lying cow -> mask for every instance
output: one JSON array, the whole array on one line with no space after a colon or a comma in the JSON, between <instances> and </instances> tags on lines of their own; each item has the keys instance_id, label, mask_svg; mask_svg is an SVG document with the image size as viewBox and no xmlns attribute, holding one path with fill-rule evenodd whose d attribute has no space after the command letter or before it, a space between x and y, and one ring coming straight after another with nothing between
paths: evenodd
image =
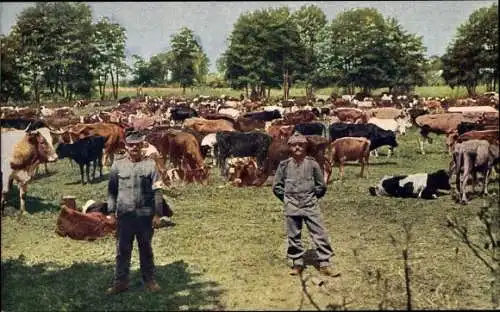
<instances>
[{"instance_id":1,"label":"lying cow","mask_svg":"<svg viewBox=\"0 0 500 312\"><path fill-rule=\"evenodd\" d=\"M368 168L368 161L370 153L370 142L368 139L361 137L344 137L336 140L331 143L331 151L330 160L331 164L339 163L339 179L342 180L344 173L344 165L345 161L359 161L361 165L360 177L364 177L364 170L365 164Z\"/></svg>"},{"instance_id":2,"label":"lying cow","mask_svg":"<svg viewBox=\"0 0 500 312\"><path fill-rule=\"evenodd\" d=\"M485 140L469 140L455 145L453 156L454 163L456 164L455 170L456 178L456 187L462 204L466 204L468 201L466 193L466 188L470 175L474 176L473 190L476 183L475 178L477 173L482 173L483 177L483 187L482 194L488 195L488 184L489 176L493 167L499 163L499 146L496 144L491 144ZM463 177L461 182L461 172L463 172Z\"/></svg>"},{"instance_id":3,"label":"lying cow","mask_svg":"<svg viewBox=\"0 0 500 312\"><path fill-rule=\"evenodd\" d=\"M384 176L375 187L369 187L369 191L372 196L389 196L407 198L414 197L428 199L434 199L438 197L438 190L451 190L451 186L449 182L449 176L446 170L439 170L432 173L421 173L408 175Z\"/></svg>"}]
</instances>

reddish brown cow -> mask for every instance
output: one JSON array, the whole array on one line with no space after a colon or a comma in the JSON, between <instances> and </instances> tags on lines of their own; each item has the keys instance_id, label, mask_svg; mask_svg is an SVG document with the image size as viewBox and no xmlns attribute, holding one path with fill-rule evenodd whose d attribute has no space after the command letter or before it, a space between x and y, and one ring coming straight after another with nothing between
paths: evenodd
<instances>
[{"instance_id":1,"label":"reddish brown cow","mask_svg":"<svg viewBox=\"0 0 500 312\"><path fill-rule=\"evenodd\" d=\"M283 118L286 123L290 125L295 125L297 124L309 122L317 120L317 118L315 114L311 111L307 110L299 110L299 111L288 113L285 114Z\"/></svg>"},{"instance_id":2,"label":"reddish brown cow","mask_svg":"<svg viewBox=\"0 0 500 312\"><path fill-rule=\"evenodd\" d=\"M246 132L247 132L259 129L264 129L265 127L266 122L262 120L257 120L248 118L240 117L236 120L234 127L237 131Z\"/></svg>"},{"instance_id":3,"label":"reddish brown cow","mask_svg":"<svg viewBox=\"0 0 500 312\"><path fill-rule=\"evenodd\" d=\"M367 115L364 111L357 108L341 107L343 108L338 108L333 111L332 115L338 117L341 122L348 123L367 123L368 119Z\"/></svg>"},{"instance_id":4,"label":"reddish brown cow","mask_svg":"<svg viewBox=\"0 0 500 312\"><path fill-rule=\"evenodd\" d=\"M293 134L294 129L294 125L274 125L274 124L270 126L269 127L266 131L272 138L273 140L278 139L286 140L287 139Z\"/></svg>"},{"instance_id":5,"label":"reddish brown cow","mask_svg":"<svg viewBox=\"0 0 500 312\"><path fill-rule=\"evenodd\" d=\"M68 131L72 142L64 142L67 143L71 143L80 139L93 135L102 136L106 138L105 147L103 155L103 164L106 166L110 166L115 153L118 153L125 148L124 133L124 128L117 124L113 123L95 123L91 124L80 124L70 127ZM56 134L62 135L66 131L50 131Z\"/></svg>"},{"instance_id":6,"label":"reddish brown cow","mask_svg":"<svg viewBox=\"0 0 500 312\"><path fill-rule=\"evenodd\" d=\"M209 120L201 118L193 117L195 118L190 118L185 120L183 125L185 128L189 128L203 134L214 133L221 131L235 131L232 123L226 120L219 119L217 120Z\"/></svg>"},{"instance_id":7,"label":"reddish brown cow","mask_svg":"<svg viewBox=\"0 0 500 312\"><path fill-rule=\"evenodd\" d=\"M344 165L345 161L359 161L361 165L360 177L364 177L364 168L366 164L368 170L368 163L370 147L370 140L362 137L344 137L336 140L331 143L331 149L330 160L332 164L339 163L339 178L342 179L344 174Z\"/></svg>"},{"instance_id":8,"label":"reddish brown cow","mask_svg":"<svg viewBox=\"0 0 500 312\"><path fill-rule=\"evenodd\" d=\"M204 162L201 153L199 144L196 138L192 134L184 132L179 132L169 139L169 156L174 166L180 168L184 175L184 180L188 182L197 181L203 184L208 184L209 167L204 165Z\"/></svg>"}]
</instances>

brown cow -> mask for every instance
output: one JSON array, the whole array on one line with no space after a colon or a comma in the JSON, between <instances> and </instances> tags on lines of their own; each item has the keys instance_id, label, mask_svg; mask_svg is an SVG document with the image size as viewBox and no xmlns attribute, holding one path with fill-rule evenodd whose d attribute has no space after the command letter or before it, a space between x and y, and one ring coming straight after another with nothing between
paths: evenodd
<instances>
[{"instance_id":1,"label":"brown cow","mask_svg":"<svg viewBox=\"0 0 500 312\"><path fill-rule=\"evenodd\" d=\"M259 172L257 181L252 185L261 185L266 181L269 176L274 174L280 162L290 157L290 150L287 141L289 139L273 139L270 146L269 145L267 156L263 164L263 169ZM306 152L307 155L315 158L318 163L323 170L325 183L328 183L331 173L331 165L329 161L325 156L326 149L328 148L328 139L315 135L307 135L308 144Z\"/></svg>"},{"instance_id":2,"label":"brown cow","mask_svg":"<svg viewBox=\"0 0 500 312\"><path fill-rule=\"evenodd\" d=\"M184 179L188 182L197 181L207 185L210 166L205 166L201 153L199 144L196 138L192 134L184 132L178 132L172 137L170 137L169 144L169 155L172 163L183 171L184 175Z\"/></svg>"},{"instance_id":3,"label":"brown cow","mask_svg":"<svg viewBox=\"0 0 500 312\"><path fill-rule=\"evenodd\" d=\"M286 113L283 117L284 120L286 124L293 125L309 122L317 120L316 116L312 111L308 110L300 110L298 111L293 112L289 113Z\"/></svg>"},{"instance_id":4,"label":"brown cow","mask_svg":"<svg viewBox=\"0 0 500 312\"><path fill-rule=\"evenodd\" d=\"M274 124L269 126L269 128L265 131L274 139L272 140L277 139L287 140L293 133L294 129L294 125L274 125Z\"/></svg>"},{"instance_id":5,"label":"brown cow","mask_svg":"<svg viewBox=\"0 0 500 312\"><path fill-rule=\"evenodd\" d=\"M483 131L474 130L466 132L459 136L457 131L455 131L449 135L448 134L446 142L450 152L453 150L456 143L459 143L473 139L483 140L487 140L491 144L498 144L500 133L498 128L491 130L481 130Z\"/></svg>"},{"instance_id":6,"label":"brown cow","mask_svg":"<svg viewBox=\"0 0 500 312\"><path fill-rule=\"evenodd\" d=\"M266 122L262 120L257 120L249 118L239 117L236 121L234 127L237 131L246 132L247 132L259 129L264 129L265 127Z\"/></svg>"},{"instance_id":7,"label":"brown cow","mask_svg":"<svg viewBox=\"0 0 500 312\"><path fill-rule=\"evenodd\" d=\"M368 119L367 114L363 110L356 108L345 107L342 107L335 109L332 113L333 116L335 116L340 119L341 122L348 123L367 123Z\"/></svg>"},{"instance_id":8,"label":"brown cow","mask_svg":"<svg viewBox=\"0 0 500 312\"><path fill-rule=\"evenodd\" d=\"M93 135L102 136L106 138L105 146L102 163L106 166L110 166L115 153L118 153L123 150L125 146L124 139L124 128L117 124L113 123L95 123L91 124L79 124L71 127L67 130L72 141L64 143L72 143L80 139ZM63 135L66 130L59 130L57 131L50 131L56 134Z\"/></svg>"},{"instance_id":9,"label":"brown cow","mask_svg":"<svg viewBox=\"0 0 500 312\"><path fill-rule=\"evenodd\" d=\"M364 168L366 164L368 171L368 165L370 146L370 140L362 137L344 137L336 140L331 143L331 149L330 160L332 164L339 163L339 177L341 181L344 174L344 165L345 161L354 161L358 160L361 165L361 171L359 176L362 177L364 176Z\"/></svg>"},{"instance_id":10,"label":"brown cow","mask_svg":"<svg viewBox=\"0 0 500 312\"><path fill-rule=\"evenodd\" d=\"M192 117L194 118L189 118L184 121L183 127L192 129L198 132L203 134L214 133L221 131L235 131L235 130L231 122L224 120L220 119L216 120L209 120L196 117Z\"/></svg>"},{"instance_id":11,"label":"brown cow","mask_svg":"<svg viewBox=\"0 0 500 312\"><path fill-rule=\"evenodd\" d=\"M228 160L229 174L228 181L233 185L238 187L247 186L254 186L258 178L259 172L257 164L254 157L234 157Z\"/></svg>"},{"instance_id":12,"label":"brown cow","mask_svg":"<svg viewBox=\"0 0 500 312\"><path fill-rule=\"evenodd\" d=\"M19 188L20 204L20 210L21 214L25 213L25 195L27 191L27 185L33 176L38 165L45 162L55 162L58 158L51 143L47 141L46 137L49 137L49 131L46 127L29 133L22 130L18 130L2 133L1 148L2 172L2 187L1 204L2 210L6 201L6 197L11 187L13 182L17 182Z\"/></svg>"},{"instance_id":13,"label":"brown cow","mask_svg":"<svg viewBox=\"0 0 500 312\"><path fill-rule=\"evenodd\" d=\"M440 114L429 114L418 116L415 120L416 125L420 128L420 133L422 138L417 139L420 146L420 150L422 154L425 154L424 147L424 141L428 141L428 143L432 143L432 140L429 136L430 133L451 135L449 134L456 130L458 125L462 122L477 122L480 116L474 117L465 116L461 113L442 113Z\"/></svg>"}]
</instances>

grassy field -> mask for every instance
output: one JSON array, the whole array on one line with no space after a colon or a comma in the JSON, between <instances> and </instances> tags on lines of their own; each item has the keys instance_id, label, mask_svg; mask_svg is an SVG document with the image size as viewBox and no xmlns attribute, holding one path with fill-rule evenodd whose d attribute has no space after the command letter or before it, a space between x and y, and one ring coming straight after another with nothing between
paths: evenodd
<instances>
[{"instance_id":1,"label":"grassy field","mask_svg":"<svg viewBox=\"0 0 500 312\"><path fill-rule=\"evenodd\" d=\"M426 200L371 197L366 189L386 174L403 174L434 171L448 166L449 159L444 146L444 137L440 137L428 146L426 155L417 154L417 133L414 129L399 139L400 145L392 158L371 158L368 178L358 178L359 167L356 163L346 167L345 181L337 181L338 168L334 168L334 180L329 184L327 193L320 203L326 227L336 254L332 260L342 275L336 278L323 278L325 284L318 286L312 283L321 277L312 265L308 266L302 277L289 277L286 256L286 241L281 203L273 195L270 187L234 188L225 184L213 169L208 186L190 185L169 190L170 201L173 206L175 226L156 230L153 242L158 281L163 290L157 294L145 293L140 287L139 258L135 243L132 261L132 290L113 297L104 296L104 291L112 282L115 258L115 240L111 236L92 242L77 241L60 237L54 232L61 198L65 195L76 195L78 207L90 199L104 200L106 193L106 177L96 184L80 186L78 167L71 169L67 159L50 165L51 174L37 179L28 186L27 209L31 214L19 221L14 217L3 217L1 251L2 311L137 310L186 310L190 309L243 310L406 309L407 302L402 251L406 244L405 224L411 224L409 246L412 309L491 309L489 269L446 227L446 216L455 217L468 228L471 236L481 247L485 241L476 213L491 201L475 196L467 206L457 205L448 193L435 200ZM498 178L490 184L490 192L499 193ZM312 248L308 233L304 228L305 247ZM498 194L492 201L493 208L498 206Z\"/></svg>"}]
</instances>

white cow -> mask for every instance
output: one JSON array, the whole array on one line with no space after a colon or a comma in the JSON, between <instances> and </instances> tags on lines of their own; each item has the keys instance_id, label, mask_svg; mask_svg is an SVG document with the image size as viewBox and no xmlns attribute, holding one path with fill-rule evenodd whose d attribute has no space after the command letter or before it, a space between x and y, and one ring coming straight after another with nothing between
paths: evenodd
<instances>
[{"instance_id":1,"label":"white cow","mask_svg":"<svg viewBox=\"0 0 500 312\"><path fill-rule=\"evenodd\" d=\"M238 110L234 108L222 108L218 110L219 115L220 114L225 114L232 117L232 118L236 120L240 116L241 112Z\"/></svg>"}]
</instances>

